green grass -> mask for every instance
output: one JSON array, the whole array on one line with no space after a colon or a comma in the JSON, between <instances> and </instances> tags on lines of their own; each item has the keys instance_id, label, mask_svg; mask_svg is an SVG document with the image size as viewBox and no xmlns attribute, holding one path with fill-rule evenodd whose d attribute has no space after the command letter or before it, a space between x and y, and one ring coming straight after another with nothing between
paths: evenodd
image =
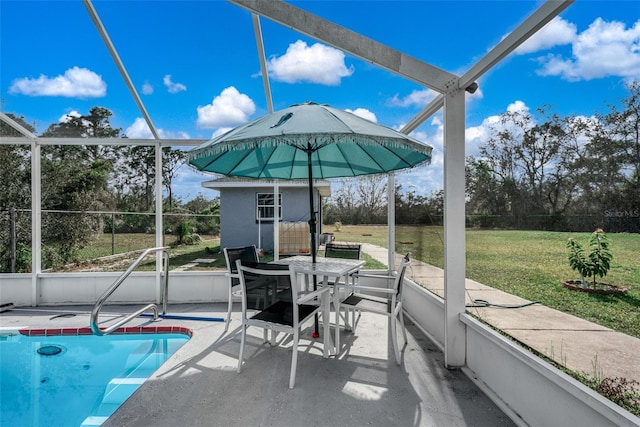
<instances>
[{"instance_id":1,"label":"green grass","mask_svg":"<svg viewBox=\"0 0 640 427\"><path fill-rule=\"evenodd\" d=\"M183 268L188 271L227 270L224 255L221 251L219 238L210 236L203 236L203 240L197 244L191 245L175 245L176 236L170 235L164 235L164 245L169 247L169 269ZM93 267L99 265L101 271L124 271L130 264L116 263L110 264L109 260L97 260L103 257L109 257L112 253L112 238L110 234L104 234L93 245L80 251L78 258L84 268L90 263ZM155 247L155 236L150 234L136 233L129 234L117 234L114 241L116 246L115 253L123 253ZM364 268L369 269L383 269L387 267L366 254L362 254L362 259L366 261ZM150 271L155 269L155 259L151 255L148 261L142 263L136 270L141 271ZM260 257L261 261L268 262L273 261L273 253L267 253ZM215 261L208 263L199 263L193 266L187 266L197 259L211 259ZM319 256L323 256L324 252L320 251ZM132 257L131 261L138 256L137 254Z\"/></svg>"},{"instance_id":2,"label":"green grass","mask_svg":"<svg viewBox=\"0 0 640 427\"><path fill-rule=\"evenodd\" d=\"M562 279L579 279L579 275L568 267L566 241L571 236L582 242L587 242L590 233L577 233L501 230L468 230L466 234L467 262L466 276L481 283L533 301L538 301L546 306L571 314L640 339L640 234L608 234L613 259L609 274L602 280L628 288L627 294L611 295L599 295L570 291L561 285ZM443 232L441 227L425 227L397 226L396 231L396 251L403 253L411 250L414 258L443 268ZM340 231L332 231L337 240L367 242L387 247L387 228L380 226L343 226Z\"/></svg>"}]
</instances>

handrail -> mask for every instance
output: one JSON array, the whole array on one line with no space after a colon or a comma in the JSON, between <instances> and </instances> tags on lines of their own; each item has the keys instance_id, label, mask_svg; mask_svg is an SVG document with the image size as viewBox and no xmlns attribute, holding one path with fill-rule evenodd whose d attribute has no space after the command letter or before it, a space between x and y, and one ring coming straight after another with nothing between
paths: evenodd
<instances>
[{"instance_id":1,"label":"handrail","mask_svg":"<svg viewBox=\"0 0 640 427\"><path fill-rule=\"evenodd\" d=\"M98 335L106 335L112 332L124 324L137 317L144 312L151 309L154 315L154 320L157 320L159 313L157 306L154 304L149 304L124 318L113 325L103 329L98 326L98 319L100 311L105 302L133 271L143 260L149 253L162 251L164 263L164 274L165 300L168 286L168 277L169 257L165 247L157 247L144 250L142 253L131 265L103 294L96 303L92 311L90 325L93 334ZM166 308L166 300L164 303Z\"/></svg>"}]
</instances>

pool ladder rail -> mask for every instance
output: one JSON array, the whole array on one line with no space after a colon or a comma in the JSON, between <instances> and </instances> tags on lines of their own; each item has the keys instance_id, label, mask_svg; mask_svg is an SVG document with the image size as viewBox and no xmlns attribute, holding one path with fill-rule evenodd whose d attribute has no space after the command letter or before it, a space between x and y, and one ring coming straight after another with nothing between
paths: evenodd
<instances>
[{"instance_id":1,"label":"pool ladder rail","mask_svg":"<svg viewBox=\"0 0 640 427\"><path fill-rule=\"evenodd\" d=\"M109 334L130 321L148 310L152 310L153 314L153 319L157 320L159 316L159 311L157 305L152 303L147 305L122 319L110 326L103 328L98 327L98 321L100 310L106 301L134 270L150 253L162 252L164 280L163 287L164 291L163 304L163 308L166 308L168 285L169 256L167 251L168 247L156 247L144 250L142 253L131 265L103 294L96 303L91 314L90 328L95 335L105 335Z\"/></svg>"}]
</instances>

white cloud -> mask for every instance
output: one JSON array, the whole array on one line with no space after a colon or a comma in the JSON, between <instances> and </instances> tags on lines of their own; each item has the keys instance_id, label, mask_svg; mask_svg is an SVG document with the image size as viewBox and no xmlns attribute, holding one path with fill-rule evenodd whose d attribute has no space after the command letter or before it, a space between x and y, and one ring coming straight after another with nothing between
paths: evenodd
<instances>
[{"instance_id":1,"label":"white cloud","mask_svg":"<svg viewBox=\"0 0 640 427\"><path fill-rule=\"evenodd\" d=\"M345 111L349 112L355 115L375 123L377 123L377 118L375 114L369 110L364 108L358 108L354 110L346 109Z\"/></svg>"},{"instance_id":2,"label":"white cloud","mask_svg":"<svg viewBox=\"0 0 640 427\"><path fill-rule=\"evenodd\" d=\"M397 94L386 103L392 106L405 107L414 106L422 108L428 105L438 94L438 93L430 89L425 89L421 90L415 90L408 95L402 98Z\"/></svg>"},{"instance_id":3,"label":"white cloud","mask_svg":"<svg viewBox=\"0 0 640 427\"><path fill-rule=\"evenodd\" d=\"M171 77L171 75L165 75L163 79L163 82L165 86L166 86L169 93L176 93L187 90L187 88L184 84L172 82Z\"/></svg>"},{"instance_id":4,"label":"white cloud","mask_svg":"<svg viewBox=\"0 0 640 427\"><path fill-rule=\"evenodd\" d=\"M124 133L128 138L137 139L153 139L154 137L146 121L142 118L136 118L133 124L125 129ZM190 137L188 133L183 131L175 132L164 131L163 129L156 129L161 139L189 139Z\"/></svg>"},{"instance_id":5,"label":"white cloud","mask_svg":"<svg viewBox=\"0 0 640 427\"><path fill-rule=\"evenodd\" d=\"M473 156L479 155L479 146L487 142L491 135L491 129L506 129L504 124L502 124L500 115L493 115L485 118L480 125L466 128L465 133L466 155ZM520 112L525 114L529 112L530 108L523 102L518 99L507 106L505 113L516 113ZM512 132L517 132L520 130L514 128Z\"/></svg>"},{"instance_id":6,"label":"white cloud","mask_svg":"<svg viewBox=\"0 0 640 427\"><path fill-rule=\"evenodd\" d=\"M142 87L142 93L145 95L149 95L153 94L154 90L153 86L146 81L145 81Z\"/></svg>"},{"instance_id":7,"label":"white cloud","mask_svg":"<svg viewBox=\"0 0 640 427\"><path fill-rule=\"evenodd\" d=\"M517 48L514 52L517 54L526 54L543 50L549 49L555 46L570 44L575 41L577 29L575 25L565 20L560 17L556 17Z\"/></svg>"},{"instance_id":8,"label":"white cloud","mask_svg":"<svg viewBox=\"0 0 640 427\"><path fill-rule=\"evenodd\" d=\"M154 138L152 133L146 122L143 118L136 118L133 124L125 129L124 133L128 138L137 139L150 139Z\"/></svg>"},{"instance_id":9,"label":"white cloud","mask_svg":"<svg viewBox=\"0 0 640 427\"><path fill-rule=\"evenodd\" d=\"M78 111L74 110L70 112L61 116L58 120L59 123L65 123L69 122L71 117L77 117L75 118L81 117L81 115Z\"/></svg>"},{"instance_id":10,"label":"white cloud","mask_svg":"<svg viewBox=\"0 0 640 427\"><path fill-rule=\"evenodd\" d=\"M273 80L289 83L304 82L328 85L338 85L343 77L350 77L354 71L353 66L347 67L344 62L345 56L340 50L318 43L309 46L304 42L299 40L289 46L285 54L279 57L272 57L268 62L268 73Z\"/></svg>"},{"instance_id":11,"label":"white cloud","mask_svg":"<svg viewBox=\"0 0 640 427\"><path fill-rule=\"evenodd\" d=\"M197 107L197 125L199 128L212 129L220 127L233 127L247 122L249 117L256 111L255 103L246 95L240 93L235 87L231 86L223 90L220 95L216 96L213 100L211 104Z\"/></svg>"},{"instance_id":12,"label":"white cloud","mask_svg":"<svg viewBox=\"0 0 640 427\"><path fill-rule=\"evenodd\" d=\"M624 23L614 21L608 22L598 18L590 25L588 29L578 35L572 45L572 58L565 58L560 55L548 55L537 59L542 65L542 69L537 72L543 76L559 76L564 79L570 81L588 80L610 76L617 76L629 79L640 78L640 20L627 30Z\"/></svg>"},{"instance_id":13,"label":"white cloud","mask_svg":"<svg viewBox=\"0 0 640 427\"><path fill-rule=\"evenodd\" d=\"M9 90L11 94L21 94L31 96L60 96L74 98L96 98L105 96L107 86L100 75L85 68L80 68L76 66L65 71L64 75L60 75L52 78L42 75L36 79L26 78L22 78L14 80Z\"/></svg>"},{"instance_id":14,"label":"white cloud","mask_svg":"<svg viewBox=\"0 0 640 427\"><path fill-rule=\"evenodd\" d=\"M517 100L512 103L508 105L506 111L510 113L514 113L521 112L525 113L529 111L529 108L523 101Z\"/></svg>"}]
</instances>

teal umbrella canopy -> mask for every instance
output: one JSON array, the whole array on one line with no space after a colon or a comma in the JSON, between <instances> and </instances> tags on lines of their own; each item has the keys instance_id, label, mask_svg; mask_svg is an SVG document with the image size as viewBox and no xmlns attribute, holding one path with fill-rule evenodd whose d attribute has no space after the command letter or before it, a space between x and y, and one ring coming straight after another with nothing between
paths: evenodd
<instances>
[{"instance_id":1,"label":"teal umbrella canopy","mask_svg":"<svg viewBox=\"0 0 640 427\"><path fill-rule=\"evenodd\" d=\"M201 145L188 153L189 164L198 170L238 177L293 180L314 178L319 179L346 177L386 173L428 163L431 158L431 147L393 129L377 124L345 111L314 103L303 103L272 113L240 126ZM309 172L309 156L312 164Z\"/></svg>"}]
</instances>

